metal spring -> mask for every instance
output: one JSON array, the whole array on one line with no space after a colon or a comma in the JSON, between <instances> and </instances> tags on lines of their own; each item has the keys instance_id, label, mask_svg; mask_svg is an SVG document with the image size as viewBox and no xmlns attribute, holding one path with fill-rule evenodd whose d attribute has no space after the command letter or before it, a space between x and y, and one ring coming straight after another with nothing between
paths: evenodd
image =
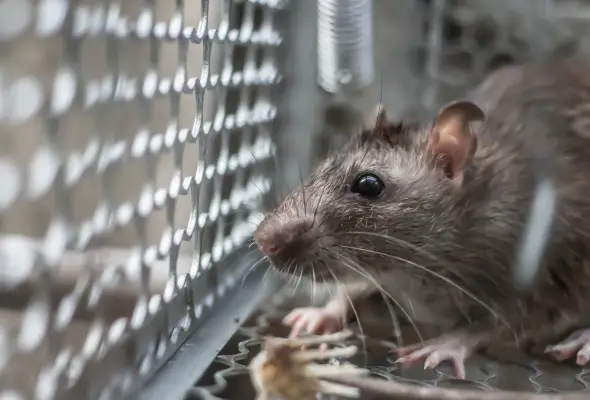
<instances>
[{"instance_id":1,"label":"metal spring","mask_svg":"<svg viewBox=\"0 0 590 400\"><path fill-rule=\"evenodd\" d=\"M318 34L317 41L318 83L325 90L332 93L358 90L370 85L374 78L374 61L372 23L372 0L318 0Z\"/></svg>"}]
</instances>

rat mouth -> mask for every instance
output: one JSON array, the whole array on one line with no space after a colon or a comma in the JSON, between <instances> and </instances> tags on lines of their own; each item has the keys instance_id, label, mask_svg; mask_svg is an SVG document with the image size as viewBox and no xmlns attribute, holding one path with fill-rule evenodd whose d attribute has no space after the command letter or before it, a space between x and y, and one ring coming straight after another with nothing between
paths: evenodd
<instances>
[{"instance_id":1,"label":"rat mouth","mask_svg":"<svg viewBox=\"0 0 590 400\"><path fill-rule=\"evenodd\" d=\"M288 277L295 278L303 277L312 279L316 282L321 283L325 282L330 283L338 281L343 278L340 273L341 269L335 265L329 265L324 261L317 260L313 261L306 257L305 259L299 259L292 258L289 260L273 259L273 257L269 257L273 269Z\"/></svg>"}]
</instances>

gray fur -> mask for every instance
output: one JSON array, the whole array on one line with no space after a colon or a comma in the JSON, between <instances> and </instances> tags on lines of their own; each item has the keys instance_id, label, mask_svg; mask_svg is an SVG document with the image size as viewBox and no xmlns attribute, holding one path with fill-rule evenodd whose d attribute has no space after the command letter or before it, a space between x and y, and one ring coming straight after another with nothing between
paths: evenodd
<instances>
[{"instance_id":1,"label":"gray fur","mask_svg":"<svg viewBox=\"0 0 590 400\"><path fill-rule=\"evenodd\" d=\"M279 239L299 243L287 256L272 260L277 269L292 273L316 274L318 279L352 281L363 277L342 264L343 258L369 272L393 296L404 304L404 297L428 307L432 313L457 324L477 322L497 325L502 321L521 336L540 340L542 327L553 335L553 325L567 316L576 325L590 315L590 69L584 60L571 58L504 68L494 73L467 97L486 111L486 122L474 125L478 141L477 149L460 186L453 185L440 171L429 166L425 149L432 122L415 125L391 122L387 127L366 130L355 135L345 147L331 155L321 163L302 187L292 192L276 210L270 211L255 233L258 241ZM532 198L539 159L557 183L557 213L551 238L535 289L529 293L521 293L511 284L511 271ZM364 170L374 172L385 182L386 192L380 199L369 201L351 193L350 187L355 177ZM401 258L423 267L407 264Z\"/></svg>"}]
</instances>

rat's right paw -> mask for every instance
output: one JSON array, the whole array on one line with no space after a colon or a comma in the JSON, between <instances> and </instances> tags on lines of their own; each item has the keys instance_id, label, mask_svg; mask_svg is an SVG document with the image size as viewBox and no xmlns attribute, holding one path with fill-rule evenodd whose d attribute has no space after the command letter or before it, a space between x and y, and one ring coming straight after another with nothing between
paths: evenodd
<instances>
[{"instance_id":1,"label":"rat's right paw","mask_svg":"<svg viewBox=\"0 0 590 400\"><path fill-rule=\"evenodd\" d=\"M441 362L446 361L450 363L453 369L454 376L461 379L465 379L465 361L471 351L470 346L462 341L460 336L456 337L452 336L444 336L422 343L403 347L396 350L396 352L399 357L397 362L408 366L420 362L424 362L424 369L432 369L437 367Z\"/></svg>"},{"instance_id":2,"label":"rat's right paw","mask_svg":"<svg viewBox=\"0 0 590 400\"><path fill-rule=\"evenodd\" d=\"M315 307L307 307L303 308L298 308L289 313L283 320L283 323L292 327L290 337L298 337L300 333L305 332L313 334L329 334L339 332L343 327L343 316L336 312L325 307L321 308Z\"/></svg>"}]
</instances>

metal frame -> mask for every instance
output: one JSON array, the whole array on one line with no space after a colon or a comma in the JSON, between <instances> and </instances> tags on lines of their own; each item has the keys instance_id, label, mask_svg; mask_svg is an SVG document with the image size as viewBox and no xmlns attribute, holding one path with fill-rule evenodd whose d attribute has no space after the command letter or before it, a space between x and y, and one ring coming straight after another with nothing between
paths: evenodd
<instances>
[{"instance_id":1,"label":"metal frame","mask_svg":"<svg viewBox=\"0 0 590 400\"><path fill-rule=\"evenodd\" d=\"M259 304L279 287L277 280L269 279L264 279L265 272L259 269L258 272L251 274L245 282L240 286L240 290L222 301L211 315L186 341L140 393L139 400L154 400L166 398L175 399L181 399L186 391L193 387L211 364L219 352L239 327Z\"/></svg>"},{"instance_id":2,"label":"metal frame","mask_svg":"<svg viewBox=\"0 0 590 400\"><path fill-rule=\"evenodd\" d=\"M276 196L300 183L301 176L309 173L310 159L313 135L318 125L317 118L309 118L317 114L317 87L315 81L315 65L309 62L309 53L315 50L317 33L315 1L304 2L292 1L286 5L285 12L277 18L284 34L282 46L278 50L277 57L289 61L282 64L283 75L290 78L281 83L281 92L290 94L282 98L281 105L282 112L278 114L280 134L275 137L278 148L277 158L281 160L278 166L274 190ZM193 386L211 364L223 346L237 330L239 326L259 304L261 300L280 288L280 280L270 274L261 267L250 274L237 292L232 292L193 335L188 337L186 341L140 393L139 399L182 398L185 392ZM247 260L240 260L240 264L246 266L252 264Z\"/></svg>"}]
</instances>

